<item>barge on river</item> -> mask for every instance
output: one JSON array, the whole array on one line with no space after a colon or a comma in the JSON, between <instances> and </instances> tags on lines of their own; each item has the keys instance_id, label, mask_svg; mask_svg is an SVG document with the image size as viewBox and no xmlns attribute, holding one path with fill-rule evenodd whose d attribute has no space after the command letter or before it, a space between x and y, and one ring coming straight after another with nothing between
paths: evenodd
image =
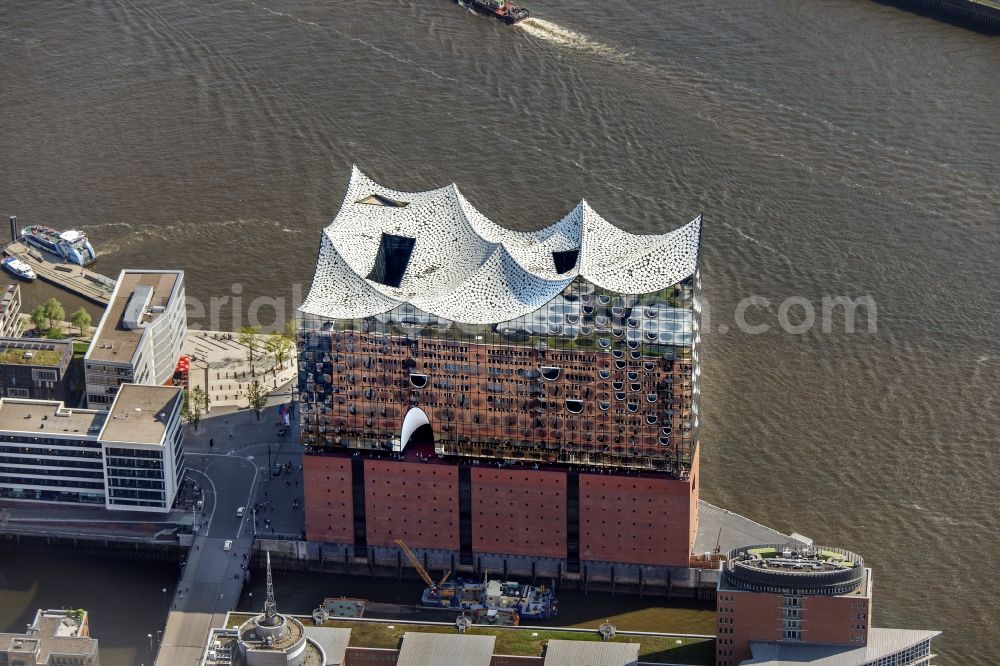
<instances>
[{"instance_id":1,"label":"barge on river","mask_svg":"<svg viewBox=\"0 0 1000 666\"><path fill-rule=\"evenodd\" d=\"M529 17L529 11L525 8L519 6L507 0L459 0L459 3L478 12L496 17L500 20L509 25L514 24Z\"/></svg>"}]
</instances>

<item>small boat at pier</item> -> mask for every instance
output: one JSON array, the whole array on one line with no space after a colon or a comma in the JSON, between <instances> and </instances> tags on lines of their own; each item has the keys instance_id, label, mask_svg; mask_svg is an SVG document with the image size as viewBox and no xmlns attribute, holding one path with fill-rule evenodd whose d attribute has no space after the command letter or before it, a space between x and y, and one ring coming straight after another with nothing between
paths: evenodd
<instances>
[{"instance_id":1,"label":"small boat at pier","mask_svg":"<svg viewBox=\"0 0 1000 666\"><path fill-rule=\"evenodd\" d=\"M509 25L514 24L529 17L529 11L525 8L519 6L507 0L460 0L460 4L470 8L480 13L491 15Z\"/></svg>"},{"instance_id":2,"label":"small boat at pier","mask_svg":"<svg viewBox=\"0 0 1000 666\"><path fill-rule=\"evenodd\" d=\"M6 257L0 262L5 270L19 278L27 281L31 281L35 280L37 276L31 267L26 263L15 257Z\"/></svg>"}]
</instances>

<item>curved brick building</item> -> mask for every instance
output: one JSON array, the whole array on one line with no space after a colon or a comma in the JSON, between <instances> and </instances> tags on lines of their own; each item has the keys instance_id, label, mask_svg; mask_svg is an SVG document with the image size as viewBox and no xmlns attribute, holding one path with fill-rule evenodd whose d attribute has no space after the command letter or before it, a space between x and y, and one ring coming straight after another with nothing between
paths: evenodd
<instances>
[{"instance_id":1,"label":"curved brick building","mask_svg":"<svg viewBox=\"0 0 1000 666\"><path fill-rule=\"evenodd\" d=\"M696 304L701 218L662 235L632 235L613 226L582 202L559 222L536 232L516 232L497 226L473 208L454 186L423 193L398 192L379 186L355 169L339 215L323 233L315 279L301 310L299 337L299 384L309 540L353 548L356 557L388 552L399 537L433 557L452 556L465 563L556 566L571 573L583 566L653 567L653 575L686 566L696 531L698 483L698 325Z\"/></svg>"}]
</instances>

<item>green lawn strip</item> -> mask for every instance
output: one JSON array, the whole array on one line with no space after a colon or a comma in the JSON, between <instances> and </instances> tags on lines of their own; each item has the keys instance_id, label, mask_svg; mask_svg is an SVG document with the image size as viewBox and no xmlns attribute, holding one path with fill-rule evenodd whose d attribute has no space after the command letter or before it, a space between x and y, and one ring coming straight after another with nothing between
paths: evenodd
<instances>
[{"instance_id":1,"label":"green lawn strip","mask_svg":"<svg viewBox=\"0 0 1000 666\"><path fill-rule=\"evenodd\" d=\"M714 660L714 640L664 636L627 635L617 634L611 641L625 643L640 643L640 661L657 663L712 664ZM496 635L494 653L521 656L539 656L545 641L554 639L592 641L601 641L597 632L569 632L556 629L542 630L473 626L466 632L471 635ZM398 649L404 633L413 632L455 634L457 629L450 625L404 624L390 622L353 622L349 620L331 619L322 626L351 629L350 647ZM252 616L231 614L228 627L237 627Z\"/></svg>"},{"instance_id":2,"label":"green lawn strip","mask_svg":"<svg viewBox=\"0 0 1000 666\"><path fill-rule=\"evenodd\" d=\"M59 351L47 350L27 350L33 354L31 358L25 358L25 350L17 349L11 349L6 351L0 352L0 363L9 364L42 365L56 365L60 362L61 354Z\"/></svg>"}]
</instances>

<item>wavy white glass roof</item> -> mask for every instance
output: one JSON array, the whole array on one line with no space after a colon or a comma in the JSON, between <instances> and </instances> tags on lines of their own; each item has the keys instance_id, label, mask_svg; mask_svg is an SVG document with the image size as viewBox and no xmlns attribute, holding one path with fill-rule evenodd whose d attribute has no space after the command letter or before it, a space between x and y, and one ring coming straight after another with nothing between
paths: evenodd
<instances>
[{"instance_id":1,"label":"wavy white glass roof","mask_svg":"<svg viewBox=\"0 0 1000 666\"><path fill-rule=\"evenodd\" d=\"M398 192L376 184L354 166L345 200L335 220L324 230L314 280L301 312L331 319L361 318L384 313L406 303L438 317L460 323L485 324L507 321L538 310L558 295L579 275L601 288L624 294L647 294L676 284L694 273L698 256L701 216L673 231L658 235L632 235L607 222L583 200L559 222L538 231L520 232L498 226L475 209L453 185L421 193ZM370 278L379 256L383 235L416 239L401 279L395 287ZM552 253L576 253L576 263L559 272Z\"/></svg>"}]
</instances>

